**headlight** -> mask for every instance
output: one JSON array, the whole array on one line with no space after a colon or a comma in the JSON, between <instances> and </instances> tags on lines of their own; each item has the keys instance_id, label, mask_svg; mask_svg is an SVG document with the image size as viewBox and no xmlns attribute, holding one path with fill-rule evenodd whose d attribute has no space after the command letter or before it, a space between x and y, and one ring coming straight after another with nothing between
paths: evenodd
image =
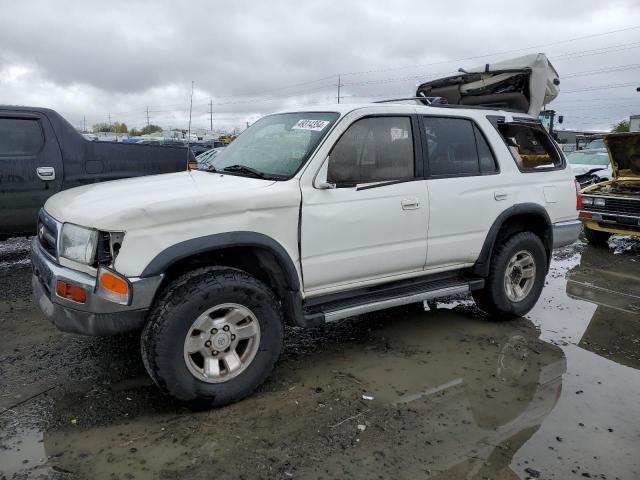
<instances>
[{"instance_id":1,"label":"headlight","mask_svg":"<svg viewBox=\"0 0 640 480\"><path fill-rule=\"evenodd\" d=\"M592 205L593 203L593 199L590 197L583 196L582 199L582 204L585 205Z\"/></svg>"},{"instance_id":2,"label":"headlight","mask_svg":"<svg viewBox=\"0 0 640 480\"><path fill-rule=\"evenodd\" d=\"M62 233L60 238L59 255L70 260L89 265L93 263L95 255L98 233L96 230L78 226L70 223L65 223L62 228Z\"/></svg>"},{"instance_id":3,"label":"headlight","mask_svg":"<svg viewBox=\"0 0 640 480\"><path fill-rule=\"evenodd\" d=\"M595 198L593 202L595 206L605 206L605 199L601 198Z\"/></svg>"}]
</instances>

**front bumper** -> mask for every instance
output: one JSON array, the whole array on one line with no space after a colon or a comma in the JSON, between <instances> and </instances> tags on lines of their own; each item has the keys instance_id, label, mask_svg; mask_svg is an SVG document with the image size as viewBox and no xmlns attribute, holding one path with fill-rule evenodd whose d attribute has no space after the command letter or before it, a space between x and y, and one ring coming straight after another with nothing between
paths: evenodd
<instances>
[{"instance_id":1,"label":"front bumper","mask_svg":"<svg viewBox=\"0 0 640 480\"><path fill-rule=\"evenodd\" d=\"M574 243L578 238L582 228L582 223L578 220L570 220L572 221L559 222L553 224L553 248L560 248Z\"/></svg>"},{"instance_id":2,"label":"front bumper","mask_svg":"<svg viewBox=\"0 0 640 480\"><path fill-rule=\"evenodd\" d=\"M35 300L46 317L62 331L90 335L112 335L140 329L144 325L147 313L162 279L162 275L144 278L129 278L132 288L132 296L130 305L120 305L107 300L95 294L96 279L91 275L58 265L53 258L43 250L37 238L33 238L31 245L31 254L33 271L32 284ZM87 292L87 300L82 304L60 297L56 293L56 282L60 278L84 288Z\"/></svg>"},{"instance_id":3,"label":"front bumper","mask_svg":"<svg viewBox=\"0 0 640 480\"><path fill-rule=\"evenodd\" d=\"M580 212L580 217L585 226L593 230L603 231L615 234L636 236L640 236L640 216L636 215L621 214L616 212L606 213L608 212L596 212L584 210Z\"/></svg>"}]
</instances>

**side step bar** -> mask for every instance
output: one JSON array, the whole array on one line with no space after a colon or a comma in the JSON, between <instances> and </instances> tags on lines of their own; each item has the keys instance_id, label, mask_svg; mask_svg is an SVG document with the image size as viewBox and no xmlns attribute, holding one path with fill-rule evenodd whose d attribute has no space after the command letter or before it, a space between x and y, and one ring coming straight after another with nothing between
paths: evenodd
<instances>
[{"instance_id":1,"label":"side step bar","mask_svg":"<svg viewBox=\"0 0 640 480\"><path fill-rule=\"evenodd\" d=\"M416 292L415 289L403 295L394 291L395 295L384 298L384 295L378 295L374 298L362 298L353 303L339 307L330 304L318 306L319 310L313 313L308 312L304 314L307 325L317 325L327 322L334 322L345 318L385 309L452 295L464 293L484 288L484 279L460 280L458 282L450 282L446 285L438 285L433 288L426 288L422 291Z\"/></svg>"}]
</instances>

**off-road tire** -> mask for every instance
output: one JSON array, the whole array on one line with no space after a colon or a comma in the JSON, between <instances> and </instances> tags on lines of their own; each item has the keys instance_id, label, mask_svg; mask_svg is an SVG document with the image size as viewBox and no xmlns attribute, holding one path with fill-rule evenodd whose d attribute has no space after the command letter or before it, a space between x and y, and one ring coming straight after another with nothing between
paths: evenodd
<instances>
[{"instance_id":1,"label":"off-road tire","mask_svg":"<svg viewBox=\"0 0 640 480\"><path fill-rule=\"evenodd\" d=\"M547 255L542 242L538 236L531 232L520 232L508 238L495 248L491 259L489 276L485 280L485 287L472 293L477 306L490 315L493 320L503 321L521 317L530 311L537 301L543 288L547 269ZM535 263L535 273L533 286L525 298L517 303L508 299L504 283L505 272L509 262L516 253L524 250L532 255Z\"/></svg>"},{"instance_id":2,"label":"off-road tire","mask_svg":"<svg viewBox=\"0 0 640 480\"><path fill-rule=\"evenodd\" d=\"M192 271L174 280L163 290L154 303L141 336L142 358L148 373L161 390L194 408L218 407L238 401L249 395L268 377L281 352L283 341L283 325L280 304L270 289L260 281L243 271L224 267L208 267ZM254 313L260 325L260 339L257 353L246 369L237 376L221 383L208 383L197 378L189 371L184 358L184 341L195 319L209 308L226 303L235 303L246 307Z\"/></svg>"},{"instance_id":3,"label":"off-road tire","mask_svg":"<svg viewBox=\"0 0 640 480\"><path fill-rule=\"evenodd\" d=\"M590 244L604 247L608 247L608 241L612 234L608 232L600 231L591 229L585 226L584 229L584 233L587 240Z\"/></svg>"}]
</instances>

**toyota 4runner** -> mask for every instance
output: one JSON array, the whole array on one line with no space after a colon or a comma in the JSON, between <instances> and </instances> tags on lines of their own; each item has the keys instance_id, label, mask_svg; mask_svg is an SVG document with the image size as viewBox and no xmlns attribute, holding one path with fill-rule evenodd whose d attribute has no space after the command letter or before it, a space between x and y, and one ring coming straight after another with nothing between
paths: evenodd
<instances>
[{"instance_id":1,"label":"toyota 4runner","mask_svg":"<svg viewBox=\"0 0 640 480\"><path fill-rule=\"evenodd\" d=\"M270 374L283 345L283 325L312 327L368 312L470 291L479 307L497 321L522 316L534 306L542 290L553 248L574 242L580 231L577 208L580 200L570 168L547 132L531 116L504 111L434 103L430 106L389 103L317 107L266 116L255 123L215 158L206 169L109 182L66 190L50 198L39 215L38 234L32 241L33 289L43 313L63 331L102 336L141 329L141 351L147 371L161 389L179 399L200 406L218 406L246 397Z\"/></svg>"}]
</instances>

